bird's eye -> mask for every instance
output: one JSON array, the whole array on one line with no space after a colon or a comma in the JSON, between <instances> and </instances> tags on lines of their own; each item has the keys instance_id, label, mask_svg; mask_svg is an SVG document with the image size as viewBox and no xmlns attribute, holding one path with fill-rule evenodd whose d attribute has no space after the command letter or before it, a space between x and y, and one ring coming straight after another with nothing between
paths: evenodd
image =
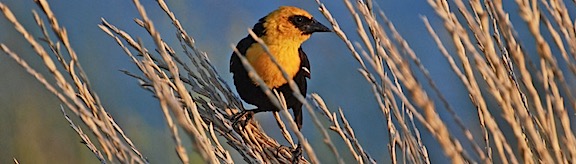
<instances>
[{"instance_id":1,"label":"bird's eye","mask_svg":"<svg viewBox=\"0 0 576 164\"><path fill-rule=\"evenodd\" d=\"M296 17L295 21L298 23L301 23L305 20L301 17Z\"/></svg>"},{"instance_id":2,"label":"bird's eye","mask_svg":"<svg viewBox=\"0 0 576 164\"><path fill-rule=\"evenodd\" d=\"M296 27L300 28L302 26L307 25L310 20L311 19L305 16L299 15L295 15L297 16L292 16L288 18L289 22L296 26Z\"/></svg>"}]
</instances>

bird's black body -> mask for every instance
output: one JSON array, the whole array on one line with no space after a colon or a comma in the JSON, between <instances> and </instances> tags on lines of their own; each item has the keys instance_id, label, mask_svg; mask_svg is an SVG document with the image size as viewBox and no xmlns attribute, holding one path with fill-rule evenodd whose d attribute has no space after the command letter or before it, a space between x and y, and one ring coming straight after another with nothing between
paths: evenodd
<instances>
[{"instance_id":1,"label":"bird's black body","mask_svg":"<svg viewBox=\"0 0 576 164\"><path fill-rule=\"evenodd\" d=\"M274 106L259 86L250 79L246 70L238 57L233 52L230 62L230 72L234 73L233 79L238 93L243 100L248 103L256 106L258 108L253 110L255 113L267 111L277 111L281 110ZM302 103L293 96L291 87L287 83L277 88L272 88L280 92L284 95L286 102L288 108L292 109L297 124L301 129L302 121ZM301 68L306 68L306 70L300 69L293 79L298 86L300 93L305 94L307 89L307 78L310 78L310 65L306 54L299 48L299 53L301 61L300 63ZM239 42L236 47L241 54L244 55L249 47L253 44L257 44L257 42L249 35ZM264 34L264 30L262 27L262 23L261 21L253 27L253 31L259 38Z\"/></svg>"},{"instance_id":2,"label":"bird's black body","mask_svg":"<svg viewBox=\"0 0 576 164\"><path fill-rule=\"evenodd\" d=\"M254 25L253 32L259 37L266 37L271 40L275 39L277 47L279 42L281 47L285 43L289 46L291 39L293 35L298 40L297 49L283 49L274 53L278 53L289 54L289 61L298 61L294 59L299 59L299 68L295 68L297 65L281 66L284 68L289 68L295 72L291 78L297 85L300 92L305 96L307 89L307 78L310 78L310 65L307 56L299 45L303 42L314 32L327 32L331 30L316 21L305 11L292 7L281 7L280 9L272 13L266 17L261 18L258 23ZM258 108L247 111L255 113L267 111L279 111L280 109L273 105L268 97L262 90L259 85L250 78L238 55L248 56L249 50L254 44L258 44L249 34L239 42L236 47L240 54L232 53L230 61L230 72L233 73L234 84L238 93L243 100L248 103L256 106ZM300 129L302 126L302 104L293 94L292 90L286 81L284 84L269 87L283 93L287 107L293 110L295 121ZM266 24L267 19L282 19L283 21L274 20L270 23ZM276 69L267 65L264 70ZM251 63L253 66L260 63ZM292 15L291 12L298 12ZM273 26L273 25L282 24L279 26ZM299 58L295 58L297 54ZM249 55L254 55L254 51L253 53Z\"/></svg>"}]
</instances>

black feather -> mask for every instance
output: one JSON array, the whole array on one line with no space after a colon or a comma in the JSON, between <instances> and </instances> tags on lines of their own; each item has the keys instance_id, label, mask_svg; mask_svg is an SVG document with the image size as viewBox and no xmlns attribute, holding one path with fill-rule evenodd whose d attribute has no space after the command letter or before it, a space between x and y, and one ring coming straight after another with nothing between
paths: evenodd
<instances>
[{"instance_id":1,"label":"black feather","mask_svg":"<svg viewBox=\"0 0 576 164\"><path fill-rule=\"evenodd\" d=\"M254 113L266 111L279 111L280 109L276 108L262 90L250 78L246 70L242 64L239 57L233 51L230 61L230 70L233 74L234 84L238 93L243 100L248 103L257 106L257 109L252 110ZM300 46L299 50L300 65L300 69L293 78L299 89L300 93L305 96L307 88L307 78L311 78L310 71L310 64L306 55ZM302 128L302 103L294 97L290 86L286 83L276 88L272 88L280 92L284 95L288 108L293 109L294 116L299 128ZM258 44L249 34L239 42L236 47L240 53L239 55L245 56L245 54L250 46L254 44ZM265 17L260 19L258 23L254 25L253 30L256 35L260 37L266 34L263 24L265 23Z\"/></svg>"}]
</instances>

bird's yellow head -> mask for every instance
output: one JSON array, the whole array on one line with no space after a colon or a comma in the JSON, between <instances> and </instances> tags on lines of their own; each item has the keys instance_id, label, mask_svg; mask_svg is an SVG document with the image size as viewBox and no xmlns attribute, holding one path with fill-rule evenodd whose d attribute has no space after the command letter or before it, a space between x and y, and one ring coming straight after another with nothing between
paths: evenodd
<instances>
[{"instance_id":1,"label":"bird's yellow head","mask_svg":"<svg viewBox=\"0 0 576 164\"><path fill-rule=\"evenodd\" d=\"M273 38L264 38L268 45L275 44L284 44L288 41L295 42L296 44L300 44L307 40L313 32L330 32L331 30L314 19L311 14L304 10L296 7L288 6L281 6L276 10L268 14L264 19L263 25L265 30L266 37L275 37Z\"/></svg>"},{"instance_id":2,"label":"bird's yellow head","mask_svg":"<svg viewBox=\"0 0 576 164\"><path fill-rule=\"evenodd\" d=\"M299 51L301 44L309 38L312 33L317 32L327 32L332 31L317 21L306 11L296 7L283 6L260 19L254 27L253 31L264 41L271 53L270 55L274 56L278 63L291 79L302 69L302 60L308 60L300 58L303 52ZM267 85L271 88L279 87L287 83L282 73L273 62L265 50L257 43L253 42L246 51L245 55L258 74ZM303 66L308 69L308 66Z\"/></svg>"}]
</instances>

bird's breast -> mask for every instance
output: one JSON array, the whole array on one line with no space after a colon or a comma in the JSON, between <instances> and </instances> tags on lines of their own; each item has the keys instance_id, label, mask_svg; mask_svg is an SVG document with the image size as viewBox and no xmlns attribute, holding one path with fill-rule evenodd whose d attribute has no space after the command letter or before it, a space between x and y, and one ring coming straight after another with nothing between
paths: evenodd
<instances>
[{"instance_id":1,"label":"bird's breast","mask_svg":"<svg viewBox=\"0 0 576 164\"><path fill-rule=\"evenodd\" d=\"M248 60L252 66L265 83L271 88L276 88L282 85L287 83L280 70L273 62L269 56L264 49L260 45L256 43L251 46L246 52L246 56ZM289 45L286 44L282 45L268 45L269 50L278 62L284 71L285 70L289 77L289 78L293 78L300 69L300 64L301 60L299 56L298 49L300 45Z\"/></svg>"}]
</instances>

